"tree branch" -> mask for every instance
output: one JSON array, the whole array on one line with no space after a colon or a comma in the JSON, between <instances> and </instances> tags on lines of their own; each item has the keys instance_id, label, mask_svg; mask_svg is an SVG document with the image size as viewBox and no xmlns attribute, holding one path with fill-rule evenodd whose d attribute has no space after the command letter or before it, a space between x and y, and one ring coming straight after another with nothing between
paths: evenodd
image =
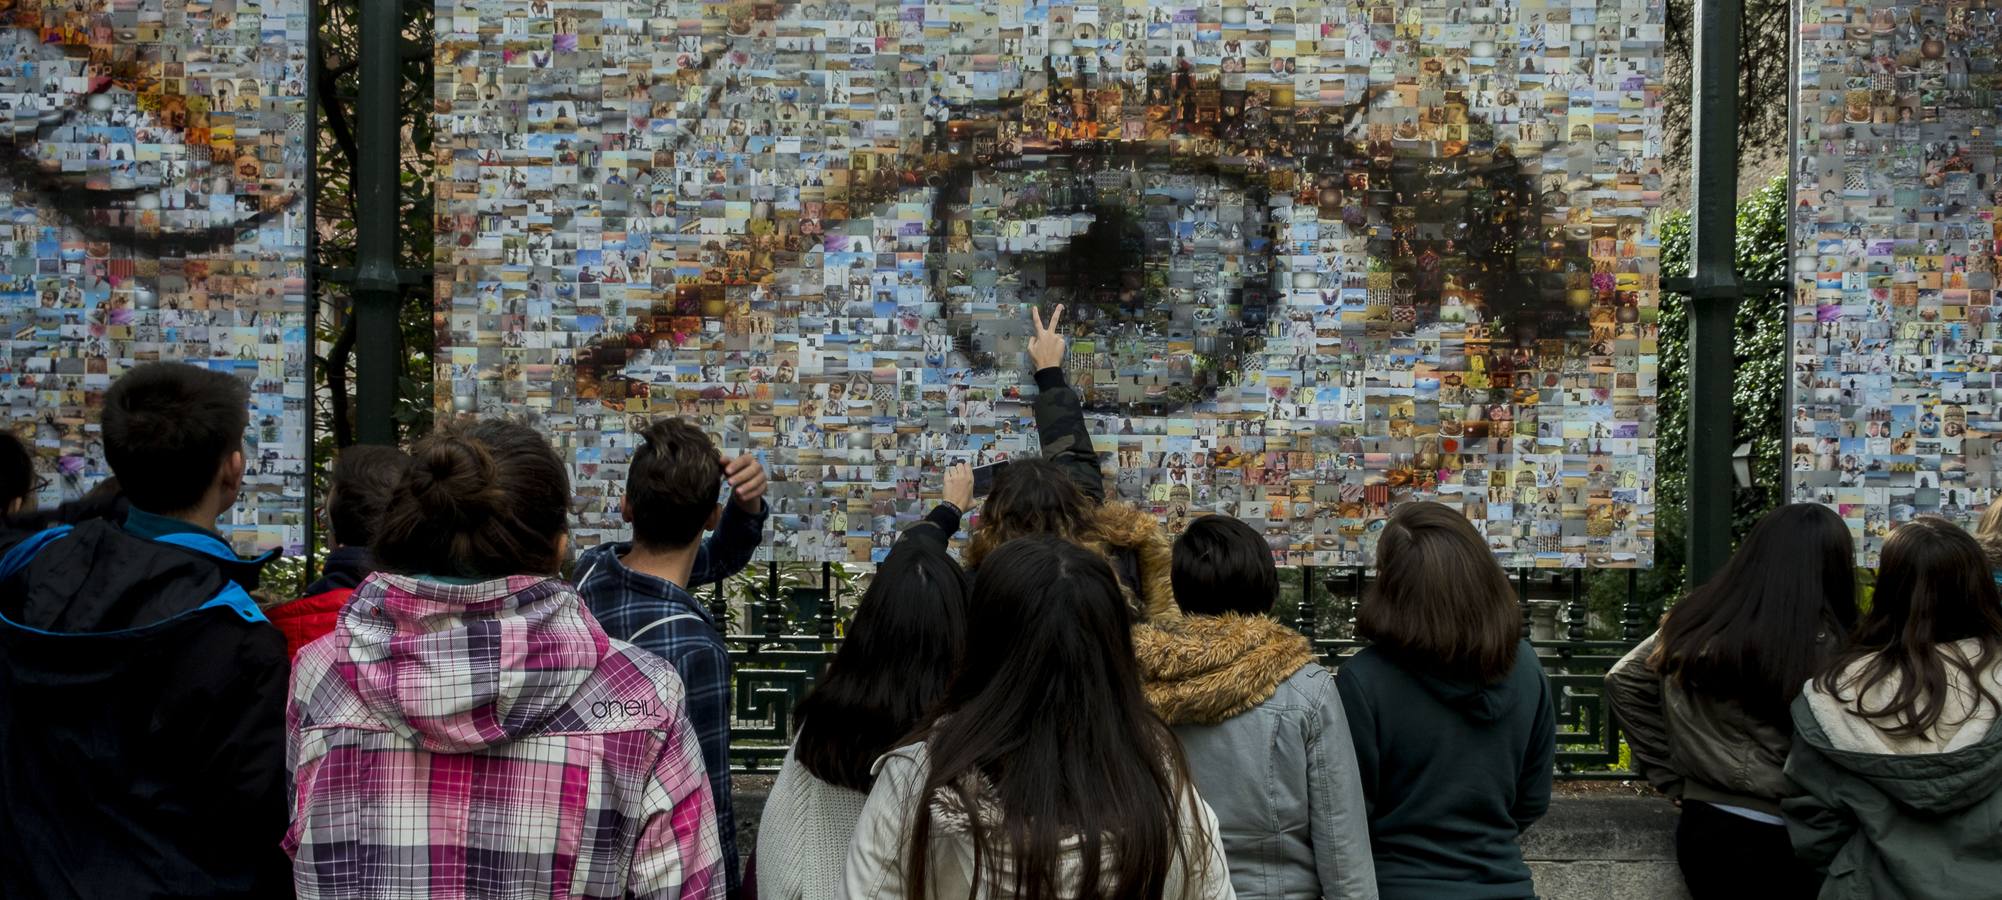
<instances>
[{"instance_id":1,"label":"tree branch","mask_svg":"<svg viewBox=\"0 0 2002 900\"><path fill-rule=\"evenodd\" d=\"M347 381L347 372L352 358L356 340L355 319L351 311L344 319L341 333L331 347L323 370L326 378L330 402L330 416L335 443L339 449L353 445L353 430Z\"/></svg>"}]
</instances>

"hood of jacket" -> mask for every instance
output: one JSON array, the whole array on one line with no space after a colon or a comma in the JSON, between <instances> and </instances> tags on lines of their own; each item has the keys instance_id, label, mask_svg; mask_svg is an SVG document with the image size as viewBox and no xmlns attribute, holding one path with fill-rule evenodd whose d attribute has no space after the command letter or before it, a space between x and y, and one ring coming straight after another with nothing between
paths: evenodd
<instances>
[{"instance_id":1,"label":"hood of jacket","mask_svg":"<svg viewBox=\"0 0 2002 900\"><path fill-rule=\"evenodd\" d=\"M578 695L612 644L567 583L555 578L516 576L469 585L379 572L362 583L342 612L336 640L350 683L371 713L402 735L438 752L468 752L535 734Z\"/></svg>"},{"instance_id":2,"label":"hood of jacket","mask_svg":"<svg viewBox=\"0 0 2002 900\"><path fill-rule=\"evenodd\" d=\"M1860 710L1882 708L1900 683L1894 674L1859 694L1860 673L1868 660L1860 660L1843 671L1834 693L1824 691L1818 680L1810 683L1792 709L1797 735L1838 767L1873 785L1895 801L1914 810L1934 814L1951 813L1986 799L2002 786L2002 716L1993 704L1980 701L1972 683L1952 664L1946 667L1951 695L1937 727L1923 736L1903 737L1886 734L1887 721L1866 719ZM1990 696L2002 700L2002 660L1988 660L1977 671ZM1940 647L1940 652L1970 656L1979 650L1975 641Z\"/></svg>"},{"instance_id":3,"label":"hood of jacket","mask_svg":"<svg viewBox=\"0 0 2002 900\"><path fill-rule=\"evenodd\" d=\"M1171 545L1154 515L1127 502L1115 501L1099 506L1094 524L1099 538L1104 544L1099 549L1128 570L1121 573L1122 580L1131 579L1133 583L1126 586L1135 591L1143 619L1172 614L1176 609L1172 589Z\"/></svg>"},{"instance_id":4,"label":"hood of jacket","mask_svg":"<svg viewBox=\"0 0 2002 900\"><path fill-rule=\"evenodd\" d=\"M1490 683L1439 673L1391 654L1386 654L1386 658L1442 703L1477 722L1494 722L1508 712L1515 690L1511 685L1513 673ZM1524 658L1535 660L1535 650L1526 639L1518 644L1516 664L1520 665Z\"/></svg>"},{"instance_id":5,"label":"hood of jacket","mask_svg":"<svg viewBox=\"0 0 2002 900\"><path fill-rule=\"evenodd\" d=\"M1271 698L1281 683L1316 657L1309 641L1302 635L1267 617L1232 614L1220 616L1161 616L1135 629L1134 640L1148 701L1169 725L1215 725L1253 708Z\"/></svg>"},{"instance_id":6,"label":"hood of jacket","mask_svg":"<svg viewBox=\"0 0 2002 900\"><path fill-rule=\"evenodd\" d=\"M95 518L75 526L65 536L47 543L26 563L21 578L0 595L0 614L15 624L49 633L108 633L153 626L195 611L232 580L247 591L256 589L264 559L247 560L237 557L219 538L189 537L185 546L135 536L111 521ZM17 543L30 536L16 535Z\"/></svg>"}]
</instances>

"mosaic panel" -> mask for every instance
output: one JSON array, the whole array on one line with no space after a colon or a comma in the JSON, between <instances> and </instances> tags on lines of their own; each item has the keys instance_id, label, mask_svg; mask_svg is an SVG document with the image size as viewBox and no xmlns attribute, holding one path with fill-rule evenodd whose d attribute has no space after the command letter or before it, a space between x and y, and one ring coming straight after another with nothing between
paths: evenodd
<instances>
[{"instance_id":1,"label":"mosaic panel","mask_svg":"<svg viewBox=\"0 0 2002 900\"><path fill-rule=\"evenodd\" d=\"M1659 245L1650 224L1661 186L1662 5L1658 2L1062 3L742 3L458 0L438 4L440 409L469 413L532 409L577 466L581 545L619 535L617 496L636 427L655 414L699 416L731 448L763 451L773 471L777 558L875 559L936 494L938 466L1033 452L1028 305L1066 303L1073 332L1070 376L1083 392L1120 496L1154 509L1172 526L1204 511L1234 514L1264 529L1286 564L1359 564L1394 503L1436 498L1466 511L1509 566L1646 566L1652 546Z\"/></svg>"},{"instance_id":2,"label":"mosaic panel","mask_svg":"<svg viewBox=\"0 0 2002 900\"><path fill-rule=\"evenodd\" d=\"M1793 236L1795 296L1791 327L1793 412L1788 435L1794 499L1830 504L1849 522L1858 540L1859 565L1873 565L1888 530L1918 515L1944 515L1969 524L1995 495L1997 443L2002 437L1995 396L1994 232L1996 151L1998 11L1986 3L1836 3L1805 3L1800 15Z\"/></svg>"},{"instance_id":3,"label":"mosaic panel","mask_svg":"<svg viewBox=\"0 0 2002 900\"><path fill-rule=\"evenodd\" d=\"M305 539L306 403L305 155L308 6L300 0L52 0L0 2L0 245L0 321L0 414L35 451L46 480L36 499L45 506L78 497L107 474L96 417L104 390L129 366L176 358L235 374L250 387L253 409L245 451L249 461L243 498L224 530L241 551L282 547L300 553Z\"/></svg>"}]
</instances>

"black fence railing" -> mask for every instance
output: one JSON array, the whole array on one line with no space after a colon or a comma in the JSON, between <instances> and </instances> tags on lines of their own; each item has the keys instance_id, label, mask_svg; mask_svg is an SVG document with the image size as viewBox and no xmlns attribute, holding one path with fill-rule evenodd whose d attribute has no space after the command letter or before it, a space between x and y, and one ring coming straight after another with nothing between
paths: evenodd
<instances>
[{"instance_id":1,"label":"black fence railing","mask_svg":"<svg viewBox=\"0 0 2002 900\"><path fill-rule=\"evenodd\" d=\"M1647 634L1652 618L1630 577L1617 622L1594 621L1581 572L1541 573L1522 571L1515 577L1524 615L1524 629L1552 683L1558 728L1557 775L1570 780L1631 778L1621 760L1622 743L1604 696L1603 679L1609 668ZM781 766L794 726L792 708L810 689L839 645L838 614L831 591L804 589L801 596L781 600L775 590L745 610L743 620L756 623L755 632L727 635L734 667L732 769L740 773L773 773ZM1345 570L1322 582L1312 569L1303 571L1302 613L1289 623L1312 640L1324 663L1333 668L1367 644L1354 638L1353 615L1367 581L1363 570ZM1618 630L1618 639L1591 639L1592 631ZM1330 603L1316 602L1316 583L1330 594ZM787 608L801 613L789 626Z\"/></svg>"}]
</instances>

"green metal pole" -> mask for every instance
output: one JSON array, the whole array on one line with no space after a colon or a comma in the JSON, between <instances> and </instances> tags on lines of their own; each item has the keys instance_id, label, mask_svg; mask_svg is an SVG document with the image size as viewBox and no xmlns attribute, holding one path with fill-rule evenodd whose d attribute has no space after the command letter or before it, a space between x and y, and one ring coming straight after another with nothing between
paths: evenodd
<instances>
[{"instance_id":1,"label":"green metal pole","mask_svg":"<svg viewBox=\"0 0 2002 900\"><path fill-rule=\"evenodd\" d=\"M1702 583L1723 565L1731 551L1731 509L1735 486L1731 458L1733 446L1734 316L1743 290L1735 264L1738 104L1737 83L1743 0L1697 0L1697 32L1694 45L1696 82L1693 109L1694 155L1692 243L1693 256L1688 365L1688 474L1687 573L1691 587Z\"/></svg>"},{"instance_id":2,"label":"green metal pole","mask_svg":"<svg viewBox=\"0 0 2002 900\"><path fill-rule=\"evenodd\" d=\"M399 91L401 84L400 46L401 14L398 0L361 0L359 93L357 100L357 140L360 152L357 170L357 270L354 284L356 341L356 438L364 444L395 444L394 406L401 365L398 321L399 287L396 269L399 224L398 197L400 141Z\"/></svg>"}]
</instances>

